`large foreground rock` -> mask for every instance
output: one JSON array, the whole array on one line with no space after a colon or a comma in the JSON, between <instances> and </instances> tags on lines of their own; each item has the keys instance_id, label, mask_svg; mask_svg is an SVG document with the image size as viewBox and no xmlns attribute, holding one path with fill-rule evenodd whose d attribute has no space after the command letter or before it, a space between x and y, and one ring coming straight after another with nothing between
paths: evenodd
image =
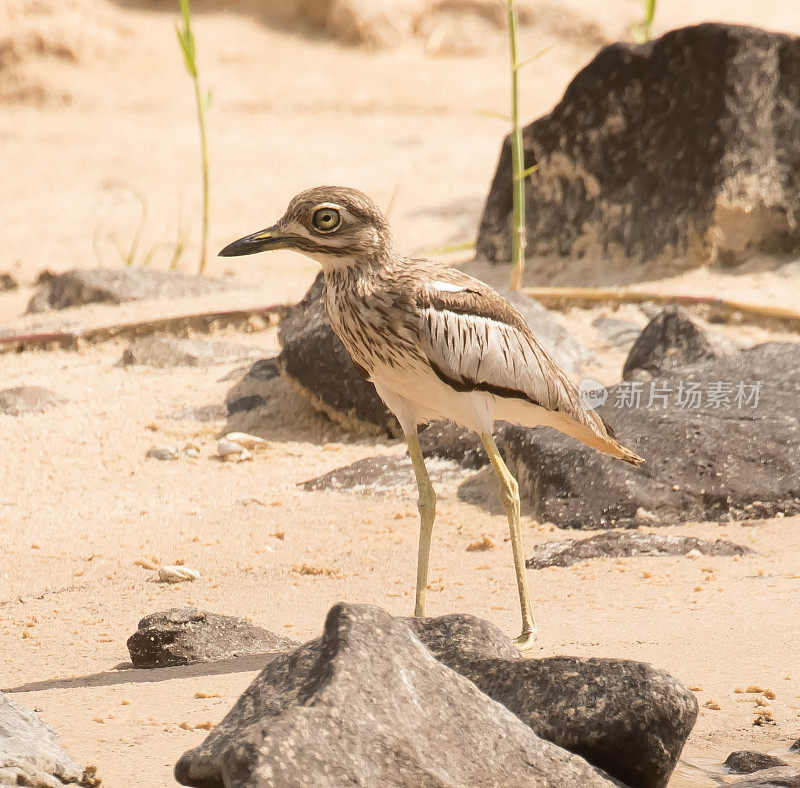
<instances>
[{"instance_id":1,"label":"large foreground rock","mask_svg":"<svg viewBox=\"0 0 800 788\"><path fill-rule=\"evenodd\" d=\"M283 347L278 362L281 373L295 384L310 400L315 407L346 428L356 432L366 431L399 434L399 428L395 419L378 396L373 385L361 377L344 346L330 327L323 301L323 281L321 273L302 300L288 311L279 325L279 339ZM595 358L594 354L573 337L544 307L526 296L508 291L502 293L515 305L540 341L568 371L577 373ZM259 392L253 391L249 396L257 396Z\"/></svg>"},{"instance_id":2,"label":"large foreground rock","mask_svg":"<svg viewBox=\"0 0 800 788\"><path fill-rule=\"evenodd\" d=\"M695 694L667 673L645 663L616 659L587 659L572 657L554 657L522 660L514 647L494 625L468 615L459 614L432 619L405 619L408 624L439 661L472 681L479 689L509 709L540 736L577 754L633 788L655 788L666 785L697 718L698 707Z\"/></svg>"},{"instance_id":3,"label":"large foreground rock","mask_svg":"<svg viewBox=\"0 0 800 788\"><path fill-rule=\"evenodd\" d=\"M42 312L53 309L58 310L93 303L119 303L160 297L167 298L197 296L242 287L237 281L188 275L175 272L131 267L116 269L98 269L73 270L47 278L35 291L28 305L28 313Z\"/></svg>"},{"instance_id":4,"label":"large foreground rock","mask_svg":"<svg viewBox=\"0 0 800 788\"><path fill-rule=\"evenodd\" d=\"M504 450L523 494L533 505L535 516L563 527L590 528L637 525L637 509L649 510L652 524L672 524L689 520L741 520L800 513L800 414L796 408L800 392L800 344L769 343L732 355L676 369L660 381L619 384L610 390L607 404L597 411L614 426L618 439L647 460L638 470L597 452L546 427L530 430L514 426L505 430Z\"/></svg>"},{"instance_id":5,"label":"large foreground rock","mask_svg":"<svg viewBox=\"0 0 800 788\"><path fill-rule=\"evenodd\" d=\"M0 694L0 785L19 785L37 788L58 788L68 783L75 783L81 780L83 771L57 743L54 731L40 719L36 713Z\"/></svg>"},{"instance_id":6,"label":"large foreground rock","mask_svg":"<svg viewBox=\"0 0 800 788\"><path fill-rule=\"evenodd\" d=\"M182 785L257 788L267 785L358 785L380 788L387 786L553 786L610 786L614 783L582 759L542 739L503 706L483 694L471 682L444 666L414 637L408 627L377 608L339 604L329 611L322 637L290 653L275 656L204 743L183 755L175 767L175 777Z\"/></svg>"},{"instance_id":7,"label":"large foreground rock","mask_svg":"<svg viewBox=\"0 0 800 788\"><path fill-rule=\"evenodd\" d=\"M525 165L538 167L526 180L528 254L641 260L686 258L695 263L714 258L731 265L754 253L800 252L800 166L795 143L800 133L800 97L796 90L796 75L800 67L800 39L754 28L705 23L672 31L653 42L642 45L617 43L606 47L572 80L558 106L523 130ZM506 139L480 224L477 253L493 261L510 260L510 143Z\"/></svg>"},{"instance_id":8,"label":"large foreground rock","mask_svg":"<svg viewBox=\"0 0 800 788\"><path fill-rule=\"evenodd\" d=\"M311 782L324 770L337 775L337 786L355 774L355 784L370 785L593 785L598 778L594 772L572 773L576 761L567 761L511 722L491 701L451 674L453 670L510 711L537 735L581 755L630 786L664 786L698 714L694 695L663 671L629 660L560 658L523 661L513 644L496 626L469 615L457 614L434 619L393 619L375 608L338 604L329 614L323 637L273 659L205 744L182 757L175 774L186 784L222 785L222 773L237 785L250 785L250 770L274 758L280 771L262 772L272 785L291 785L308 768ZM441 782L426 782L435 769ZM520 747L526 753L527 765L520 764ZM282 757L294 741L292 758ZM307 729L317 725L317 740ZM410 638L410 629L424 646Z\"/></svg>"},{"instance_id":9,"label":"large foreground rock","mask_svg":"<svg viewBox=\"0 0 800 788\"><path fill-rule=\"evenodd\" d=\"M178 608L152 614L140 620L137 631L129 637L127 644L132 663L138 667L163 667L221 660L240 656L284 651L298 645L294 640L278 636L241 618L216 614L192 608Z\"/></svg>"},{"instance_id":10,"label":"large foreground rock","mask_svg":"<svg viewBox=\"0 0 800 788\"><path fill-rule=\"evenodd\" d=\"M685 555L693 551L708 556L721 556L746 555L754 553L750 548L721 539L711 541L690 537L634 531L606 532L584 539L547 542L535 546L526 562L529 568L540 569L554 566L565 567L590 559L604 557L618 558L622 557L668 555Z\"/></svg>"}]
</instances>

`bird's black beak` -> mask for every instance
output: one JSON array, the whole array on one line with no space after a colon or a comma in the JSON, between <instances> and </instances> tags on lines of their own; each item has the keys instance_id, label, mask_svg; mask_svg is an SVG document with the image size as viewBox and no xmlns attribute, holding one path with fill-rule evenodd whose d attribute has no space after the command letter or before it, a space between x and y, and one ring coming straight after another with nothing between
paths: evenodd
<instances>
[{"instance_id":1,"label":"bird's black beak","mask_svg":"<svg viewBox=\"0 0 800 788\"><path fill-rule=\"evenodd\" d=\"M253 254L267 250L286 248L287 239L281 232L279 224L268 228L237 240L223 248L218 255L222 257L229 257Z\"/></svg>"}]
</instances>

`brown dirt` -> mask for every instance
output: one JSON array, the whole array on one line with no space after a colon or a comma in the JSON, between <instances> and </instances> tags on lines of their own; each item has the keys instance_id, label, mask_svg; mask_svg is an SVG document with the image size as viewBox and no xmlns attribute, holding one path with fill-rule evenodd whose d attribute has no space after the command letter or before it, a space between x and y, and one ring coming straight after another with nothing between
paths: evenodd
<instances>
[{"instance_id":1,"label":"brown dirt","mask_svg":"<svg viewBox=\"0 0 800 788\"><path fill-rule=\"evenodd\" d=\"M113 670L127 656L124 643L140 616L183 603L244 617L300 640L318 634L328 606L341 599L378 604L397 614L410 613L417 523L412 484L381 494L301 491L297 483L358 459L404 451L397 442L368 439L353 442L288 389L273 406L269 448L249 463L220 463L210 458L223 423L179 422L168 416L179 409L222 402L233 366L171 370L117 367L124 345L109 343L77 352L55 351L0 356L1 387L44 384L70 401L39 415L0 418L5 460L0 488L0 659L3 687L26 705L38 707L76 759L97 765L108 786L171 785L171 765L206 733L179 727L221 718L258 669L257 661L149 672ZM174 41L172 14L133 4L36 2L55 20L77 13L80 36L60 55L66 36L56 32L53 47L13 32L11 71L0 80L0 171L15 173L0 204L0 265L23 284L18 291L0 294L2 329L90 325L198 310L297 300L316 272L314 263L288 253L234 262L210 259L211 274L231 270L253 288L186 301L91 307L57 314L22 315L38 272L96 265L96 252L105 266L116 262L109 234L128 240L138 220L134 193L145 196L148 212L141 249L158 244L152 265L165 268L181 220L190 232L183 270L195 268L198 199L193 98ZM471 237L496 160L504 125L480 113L506 106L507 78L502 38L477 57L430 57L421 38L375 53L288 31L250 14L208 11L195 22L203 74L215 94L208 120L213 170L211 250L273 221L300 188L327 182L363 187L386 207L395 195L392 219L400 249L416 252ZM722 709L703 709L686 757L750 747L774 750L800 733L800 655L792 648L800 623L800 519L724 525L688 523L668 532L747 543L757 554L743 559L633 558L530 573L542 636L533 656L558 653L643 659L669 669ZM466 610L516 632L517 611L504 516L459 501L452 480L441 491L433 560L430 613ZM558 44L525 72L525 118L550 109L577 68L593 54L597 36L622 35L639 14L638 2L619 0L603 6L572 0L564 7L600 29L576 40L556 31L552 8L522 33L525 52ZM735 274L701 270L671 277L651 271L649 286L796 306L798 276L757 264ZM705 2L659 6L657 30L710 17L800 32L800 7L792 0L757 4ZM600 353L598 380L617 380L623 354L599 343L589 324L600 310L570 311L563 319ZM202 572L197 582L164 587L134 561L154 556L163 562L183 561ZM754 702L733 690L754 683L775 689L774 726L753 727ZM198 443L201 459L161 462L144 457L151 445ZM274 328L259 333L218 335L275 352ZM535 523L525 514L527 543L568 536ZM750 343L780 336L756 327L725 329ZM16 32L31 27L33 0L17 7ZM597 265L583 274L599 284L616 279ZM628 306L616 315L644 324L645 314ZM466 549L486 536L497 546L477 552ZM325 570L316 576L291 570L304 564ZM683 773L674 784L702 785Z\"/></svg>"}]
</instances>

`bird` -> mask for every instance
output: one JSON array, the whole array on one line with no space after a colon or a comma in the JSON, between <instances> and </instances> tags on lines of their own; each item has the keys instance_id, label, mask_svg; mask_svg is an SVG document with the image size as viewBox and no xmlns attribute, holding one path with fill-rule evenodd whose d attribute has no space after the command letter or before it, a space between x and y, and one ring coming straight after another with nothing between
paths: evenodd
<instances>
[{"instance_id":1,"label":"bird","mask_svg":"<svg viewBox=\"0 0 800 788\"><path fill-rule=\"evenodd\" d=\"M231 257L279 249L295 250L320 263L324 276L324 302L331 327L343 343L360 375L373 383L379 396L395 416L403 430L418 489L419 533L414 616L425 616L430 553L437 498L425 466L418 436L418 425L445 418L478 434L498 479L501 501L507 517L523 628L515 642L520 652L532 647L537 634L527 579L520 524L519 485L505 463L492 435L495 420L531 427L549 426L609 455L636 466L645 461L617 440L612 429L595 411L583 405L577 386L538 341L518 311L489 285L445 263L397 254L388 221L374 202L358 189L323 185L303 191L291 200L283 216L273 226L238 239L221 250L220 256Z\"/></svg>"}]
</instances>

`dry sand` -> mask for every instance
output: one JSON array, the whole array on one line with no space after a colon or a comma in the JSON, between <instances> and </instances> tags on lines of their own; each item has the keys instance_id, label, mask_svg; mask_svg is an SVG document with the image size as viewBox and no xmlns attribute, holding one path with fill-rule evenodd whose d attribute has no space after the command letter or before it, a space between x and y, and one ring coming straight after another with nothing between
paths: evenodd
<instances>
[{"instance_id":1,"label":"dry sand","mask_svg":"<svg viewBox=\"0 0 800 788\"><path fill-rule=\"evenodd\" d=\"M168 418L179 409L220 403L233 381L223 379L236 365L174 371L118 367L123 345L110 342L78 353L59 351L0 356L0 387L46 384L69 401L43 414L0 418L4 457L0 487L0 686L22 703L39 708L77 760L97 765L106 786L170 786L172 763L207 734L178 727L219 720L258 670L257 660L150 672L114 670L127 656L125 641L141 616L157 610L188 604L244 617L299 640L317 635L329 605L341 599L378 604L399 615L411 612L417 521L413 485L378 494L301 491L297 483L360 458L404 451L396 441L351 441L293 394L271 412L268 449L248 464L222 464L211 458L222 422L205 424ZM247 15L200 14L197 33L205 78L216 94L209 116L213 171L212 248L273 221L298 189L324 182L358 185L386 206L396 191L393 220L401 249L416 251L471 237L501 144L502 124L479 113L506 106L506 72L501 39L487 54L470 58L428 57L418 42L376 54L269 28ZM293 254L209 263L212 274L231 272L253 287L192 301L89 308L26 318L24 307L39 270L95 266L94 236L112 231L127 239L136 220L130 192L144 194L149 209L142 248L162 241L153 264L164 267L182 214L192 233L183 268L192 269L198 200L192 100L173 39L171 15L145 8L105 6L113 48L98 45L75 63L55 56L35 60L21 78L23 101L5 104L0 115L0 171L9 174L0 208L0 270L12 271L25 287L0 296L0 325L5 329L94 324L196 310L297 300L315 273L315 265ZM668 669L722 709L703 709L684 756L690 763L746 746L776 751L800 735L800 655L795 647L800 622L800 518L735 524L685 524L668 532L726 538L751 546L757 554L746 558L596 560L575 568L530 573L541 634L534 656L562 653L642 659ZM486 617L514 635L518 618L505 519L498 506L479 507L460 502L453 479L442 483L432 562L431 615L462 610ZM592 56L596 31L583 40L552 34L553 24L524 33L528 52L556 40L558 45L526 72L525 116L532 117L550 109L577 68ZM798 275L755 265L737 274L700 270L647 283L651 286L797 306ZM716 17L800 32L800 10L792 0L759 5L708 2L659 7L657 30ZM637 3L620 1L599 9L577 0L570 5L607 37L623 34L639 12ZM568 313L563 319L601 355L597 375L609 383L618 377L622 354L603 346L588 326L597 311ZM162 586L134 561L152 557L169 563L181 559L202 573L196 583ZM753 683L774 689L774 725L755 727L753 698L733 691ZM160 462L144 457L152 444L197 443L201 459ZM272 353L278 348L274 328L261 333L221 335ZM525 513L526 543L577 536L538 525ZM749 342L792 337L744 328L733 333ZM684 765L673 785L712 784ZM466 552L467 545L487 533L498 546L485 552ZM331 572L317 576L297 574L292 568L306 562ZM644 323L642 312L628 307L619 315ZM100 243L102 263L115 263L110 246Z\"/></svg>"}]
</instances>

